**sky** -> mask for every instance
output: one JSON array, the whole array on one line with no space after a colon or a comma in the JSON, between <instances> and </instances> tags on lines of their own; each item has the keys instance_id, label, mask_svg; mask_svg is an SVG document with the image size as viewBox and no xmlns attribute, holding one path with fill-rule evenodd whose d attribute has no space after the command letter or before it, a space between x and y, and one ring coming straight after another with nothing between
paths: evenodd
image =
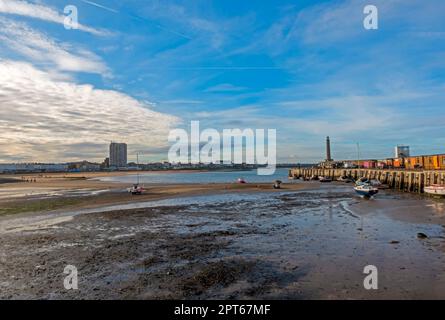
<instances>
[{"instance_id":1,"label":"sky","mask_svg":"<svg viewBox=\"0 0 445 320\"><path fill-rule=\"evenodd\" d=\"M409 145L413 154L445 153L445 0L394 0L282 1L262 0L242 1L98 0L38 0L34 1L0 0L0 162L58 162L84 160L101 161L107 156L109 141L128 142L130 161L139 153L141 161L167 160L169 130L190 127L190 121L200 120L201 128L230 129L277 129L277 162L307 163L323 160L325 138L330 135L333 159L356 159L358 142L362 158L380 159L394 156L394 146L401 144ZM378 30L368 30L363 27L363 8L370 3L378 8ZM78 13L78 29L64 28L64 7L74 5Z\"/></svg>"}]
</instances>

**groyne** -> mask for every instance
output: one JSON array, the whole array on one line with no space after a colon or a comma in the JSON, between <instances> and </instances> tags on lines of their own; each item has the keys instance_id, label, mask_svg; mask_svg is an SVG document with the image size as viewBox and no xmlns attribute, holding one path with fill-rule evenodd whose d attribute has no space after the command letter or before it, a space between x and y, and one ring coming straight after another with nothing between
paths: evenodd
<instances>
[{"instance_id":1,"label":"groyne","mask_svg":"<svg viewBox=\"0 0 445 320\"><path fill-rule=\"evenodd\" d=\"M423 170L369 169L336 169L314 168L295 168L289 170L289 178L296 178L302 177L309 180L312 176L322 176L329 177L334 180L342 176L348 176L357 179L363 177L377 180L393 189L408 192L415 192L422 193L425 186L428 186L434 184L445 184L445 171L441 170Z\"/></svg>"}]
</instances>

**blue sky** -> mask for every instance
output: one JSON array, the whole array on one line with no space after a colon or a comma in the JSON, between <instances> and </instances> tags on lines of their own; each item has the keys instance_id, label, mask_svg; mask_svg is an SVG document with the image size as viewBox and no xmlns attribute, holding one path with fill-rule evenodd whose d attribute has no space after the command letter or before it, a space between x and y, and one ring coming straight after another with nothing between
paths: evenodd
<instances>
[{"instance_id":1,"label":"blue sky","mask_svg":"<svg viewBox=\"0 0 445 320\"><path fill-rule=\"evenodd\" d=\"M384 158L392 156L395 144L409 144L413 154L445 153L445 18L445 2L440 0L332 1L120 1L108 0L32 1L0 0L0 72L9 74L0 81L0 130L9 133L0 138L0 162L96 159L105 157L109 140L128 141L131 154L142 151L145 160L165 160L168 151L167 135L171 128L188 126L191 120L200 120L202 128L277 128L277 153L279 162L310 162L324 158L324 138L330 135L334 159L352 159L356 157L356 143L360 142L362 158ZM65 30L61 20L64 7L70 4L77 6L80 30ZM368 4L376 5L379 11L379 30L363 29L363 7Z\"/></svg>"}]
</instances>

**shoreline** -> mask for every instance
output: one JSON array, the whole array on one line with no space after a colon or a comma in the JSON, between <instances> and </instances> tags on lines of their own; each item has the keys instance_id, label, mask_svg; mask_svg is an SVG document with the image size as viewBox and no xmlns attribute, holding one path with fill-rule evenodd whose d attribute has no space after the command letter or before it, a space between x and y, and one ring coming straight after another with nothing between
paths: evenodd
<instances>
[{"instance_id":1,"label":"shoreline","mask_svg":"<svg viewBox=\"0 0 445 320\"><path fill-rule=\"evenodd\" d=\"M141 172L136 171L132 172L98 172L43 174L19 175L6 175L2 177L4 183L0 184L0 217L12 214L53 211L60 209L80 209L125 203L160 200L178 197L234 192L256 192L273 191L272 186L273 182L267 183L249 183L245 184L231 183L192 183L154 184L146 183L142 184L146 190L143 195L132 196L125 190L131 186L131 183L126 183L100 180L99 178L134 175ZM303 188L300 184L290 183L283 183L281 190L299 190ZM199 171L179 170L161 171L152 173L172 174L182 172L193 174ZM13 183L11 179L16 179Z\"/></svg>"},{"instance_id":2,"label":"shoreline","mask_svg":"<svg viewBox=\"0 0 445 320\"><path fill-rule=\"evenodd\" d=\"M58 210L81 210L123 204L162 200L203 195L212 195L243 192L245 193L299 191L319 189L325 185L316 182L309 182L295 183L284 181L281 189L274 190L271 183L255 183L239 184L235 182L229 183L202 183L144 184L145 192L141 195L133 196L125 190L131 185L126 183L99 180L100 177L133 175L138 172L118 172L104 173L93 172L95 173L79 173L43 175L43 174L23 176L36 178L36 182L25 182L21 180L14 182L7 181L0 185L0 218L22 214L43 213ZM425 197L414 194L410 194L411 199L425 199ZM345 186L350 185L333 182L329 185Z\"/></svg>"},{"instance_id":3,"label":"shoreline","mask_svg":"<svg viewBox=\"0 0 445 320\"><path fill-rule=\"evenodd\" d=\"M202 169L168 169L164 170L147 170L111 171L103 171L81 172L61 172L41 173L37 172L27 173L18 173L14 174L10 173L0 173L0 185L3 179L7 180L11 179L20 181L22 177L32 177L49 176L55 178L64 178L68 176L73 178L77 177L81 178L83 177L88 179L101 177L118 176L132 175L141 174L163 174L186 173L200 173L223 172L229 172L252 171L257 169L222 169L218 170ZM286 169L291 169L289 168L283 168Z\"/></svg>"},{"instance_id":4,"label":"shoreline","mask_svg":"<svg viewBox=\"0 0 445 320\"><path fill-rule=\"evenodd\" d=\"M7 184L0 186L0 218L22 214L36 214L58 210L78 210L109 206L113 205L172 199L180 197L189 197L203 195L211 195L242 192L247 193L270 192L282 192L315 189L319 187L315 184L309 185L301 184L283 183L281 189L272 189L272 183L257 183L239 184L235 183L189 184L144 184L145 192L141 195L132 195L127 192L128 184L93 180L85 180L55 179L51 178L51 181L39 181L35 183L17 182L13 184Z\"/></svg>"}]
</instances>

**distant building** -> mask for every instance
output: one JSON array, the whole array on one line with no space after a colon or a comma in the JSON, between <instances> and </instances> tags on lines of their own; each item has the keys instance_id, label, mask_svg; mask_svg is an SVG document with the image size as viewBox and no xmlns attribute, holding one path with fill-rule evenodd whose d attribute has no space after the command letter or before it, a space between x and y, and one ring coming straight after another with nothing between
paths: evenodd
<instances>
[{"instance_id":1,"label":"distant building","mask_svg":"<svg viewBox=\"0 0 445 320\"><path fill-rule=\"evenodd\" d=\"M410 153L409 146L405 146L399 145L395 147L395 158L406 158L410 156Z\"/></svg>"},{"instance_id":2,"label":"distant building","mask_svg":"<svg viewBox=\"0 0 445 320\"><path fill-rule=\"evenodd\" d=\"M28 173L37 172L41 173L50 172L64 172L68 171L68 164L53 164L31 163L18 163L16 164L0 164L0 173Z\"/></svg>"},{"instance_id":3,"label":"distant building","mask_svg":"<svg viewBox=\"0 0 445 320\"><path fill-rule=\"evenodd\" d=\"M85 161L76 162L72 162L68 163L68 170L72 172L92 172L99 171L101 168L100 164L94 163L84 160Z\"/></svg>"},{"instance_id":4,"label":"distant building","mask_svg":"<svg viewBox=\"0 0 445 320\"><path fill-rule=\"evenodd\" d=\"M107 158L105 158L103 162L100 164L101 170L106 170L110 168L110 160L107 156Z\"/></svg>"},{"instance_id":5,"label":"distant building","mask_svg":"<svg viewBox=\"0 0 445 320\"><path fill-rule=\"evenodd\" d=\"M326 161L333 161L332 157L331 156L331 151L330 140L329 136L327 136L326 141Z\"/></svg>"},{"instance_id":6,"label":"distant building","mask_svg":"<svg viewBox=\"0 0 445 320\"><path fill-rule=\"evenodd\" d=\"M116 143L112 142L110 145L110 154L109 165L112 167L123 167L127 166L127 144L123 143Z\"/></svg>"},{"instance_id":7,"label":"distant building","mask_svg":"<svg viewBox=\"0 0 445 320\"><path fill-rule=\"evenodd\" d=\"M110 158L106 157L108 158L105 158L103 163L103 167L108 168L110 167Z\"/></svg>"},{"instance_id":8,"label":"distant building","mask_svg":"<svg viewBox=\"0 0 445 320\"><path fill-rule=\"evenodd\" d=\"M326 138L326 156L325 160L319 163L318 166L324 168L334 168L338 165L337 164L332 158L331 153L331 148L330 139L328 135Z\"/></svg>"}]
</instances>

